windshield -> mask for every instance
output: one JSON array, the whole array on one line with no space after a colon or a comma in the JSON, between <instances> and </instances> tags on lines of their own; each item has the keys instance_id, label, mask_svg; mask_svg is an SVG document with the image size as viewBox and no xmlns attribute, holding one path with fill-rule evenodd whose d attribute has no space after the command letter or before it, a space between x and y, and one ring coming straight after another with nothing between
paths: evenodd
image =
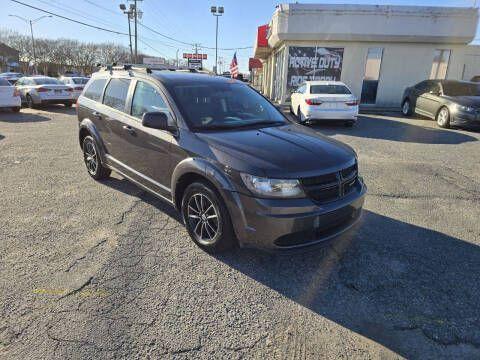
<instances>
[{"instance_id":1,"label":"windshield","mask_svg":"<svg viewBox=\"0 0 480 360\"><path fill-rule=\"evenodd\" d=\"M83 85L87 83L89 79L87 78L72 78L73 82L76 84L83 84Z\"/></svg>"},{"instance_id":2,"label":"windshield","mask_svg":"<svg viewBox=\"0 0 480 360\"><path fill-rule=\"evenodd\" d=\"M451 82L447 82L443 84L443 91L444 95L453 96L480 96L480 85L471 83Z\"/></svg>"},{"instance_id":3,"label":"windshield","mask_svg":"<svg viewBox=\"0 0 480 360\"><path fill-rule=\"evenodd\" d=\"M344 95L351 94L350 90L345 86L341 85L311 85L310 88L310 93L313 94L333 94Z\"/></svg>"},{"instance_id":4,"label":"windshield","mask_svg":"<svg viewBox=\"0 0 480 360\"><path fill-rule=\"evenodd\" d=\"M63 85L63 83L56 79L52 78L37 78L33 80L36 85Z\"/></svg>"},{"instance_id":5,"label":"windshield","mask_svg":"<svg viewBox=\"0 0 480 360\"><path fill-rule=\"evenodd\" d=\"M209 82L191 84L174 86L174 93L181 110L187 121L193 129L199 130L204 129L227 129L260 125L261 126L281 124L285 124L286 120L280 112L269 102L259 94L248 86L239 83Z\"/></svg>"}]
</instances>

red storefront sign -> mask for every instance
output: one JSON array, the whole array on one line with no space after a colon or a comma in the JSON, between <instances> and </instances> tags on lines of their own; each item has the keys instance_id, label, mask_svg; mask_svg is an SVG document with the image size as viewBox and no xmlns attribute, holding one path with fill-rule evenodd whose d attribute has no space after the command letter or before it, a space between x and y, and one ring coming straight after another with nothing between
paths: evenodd
<instances>
[{"instance_id":1,"label":"red storefront sign","mask_svg":"<svg viewBox=\"0 0 480 360\"><path fill-rule=\"evenodd\" d=\"M204 60L207 60L207 54L203 54L197 53L199 54L191 53L183 53L183 58L186 59Z\"/></svg>"},{"instance_id":2,"label":"red storefront sign","mask_svg":"<svg viewBox=\"0 0 480 360\"><path fill-rule=\"evenodd\" d=\"M269 28L268 24L260 26L259 25L257 32L257 47L268 47L268 41L267 36Z\"/></svg>"},{"instance_id":3,"label":"red storefront sign","mask_svg":"<svg viewBox=\"0 0 480 360\"><path fill-rule=\"evenodd\" d=\"M251 71L253 69L259 68L259 69L263 67L263 65L260 59L254 58L249 58L249 70Z\"/></svg>"}]
</instances>

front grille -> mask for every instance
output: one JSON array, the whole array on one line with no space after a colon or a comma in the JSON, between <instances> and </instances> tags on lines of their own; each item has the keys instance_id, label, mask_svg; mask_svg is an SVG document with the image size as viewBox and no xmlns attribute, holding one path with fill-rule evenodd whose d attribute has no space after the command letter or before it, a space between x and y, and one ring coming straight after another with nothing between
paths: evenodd
<instances>
[{"instance_id":1,"label":"front grille","mask_svg":"<svg viewBox=\"0 0 480 360\"><path fill-rule=\"evenodd\" d=\"M307 195L314 200L321 203L325 203L337 200L353 191L357 183L358 177L358 167L356 162L354 165L343 169L337 172L311 177L299 179Z\"/></svg>"}]
</instances>

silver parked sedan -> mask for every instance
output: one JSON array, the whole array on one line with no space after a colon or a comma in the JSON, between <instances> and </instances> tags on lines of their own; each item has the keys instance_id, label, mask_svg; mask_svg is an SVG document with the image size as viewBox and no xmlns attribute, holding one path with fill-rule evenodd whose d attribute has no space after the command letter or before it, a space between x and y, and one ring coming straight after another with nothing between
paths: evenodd
<instances>
[{"instance_id":1,"label":"silver parked sedan","mask_svg":"<svg viewBox=\"0 0 480 360\"><path fill-rule=\"evenodd\" d=\"M63 104L67 107L71 107L73 105L74 101L72 94L73 89L54 78L43 76L33 76L31 77L21 77L16 83L16 87L19 92L22 99L22 103L31 108L48 104Z\"/></svg>"}]
</instances>

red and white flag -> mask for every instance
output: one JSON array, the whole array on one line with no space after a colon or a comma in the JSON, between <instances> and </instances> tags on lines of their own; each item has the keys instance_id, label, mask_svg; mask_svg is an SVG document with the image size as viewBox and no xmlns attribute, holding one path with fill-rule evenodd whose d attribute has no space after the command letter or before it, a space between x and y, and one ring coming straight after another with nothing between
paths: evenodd
<instances>
[{"instance_id":1,"label":"red and white flag","mask_svg":"<svg viewBox=\"0 0 480 360\"><path fill-rule=\"evenodd\" d=\"M238 76L238 64L236 54L236 52L235 52L231 63L230 65L230 69L231 77L233 78L237 78Z\"/></svg>"}]
</instances>

